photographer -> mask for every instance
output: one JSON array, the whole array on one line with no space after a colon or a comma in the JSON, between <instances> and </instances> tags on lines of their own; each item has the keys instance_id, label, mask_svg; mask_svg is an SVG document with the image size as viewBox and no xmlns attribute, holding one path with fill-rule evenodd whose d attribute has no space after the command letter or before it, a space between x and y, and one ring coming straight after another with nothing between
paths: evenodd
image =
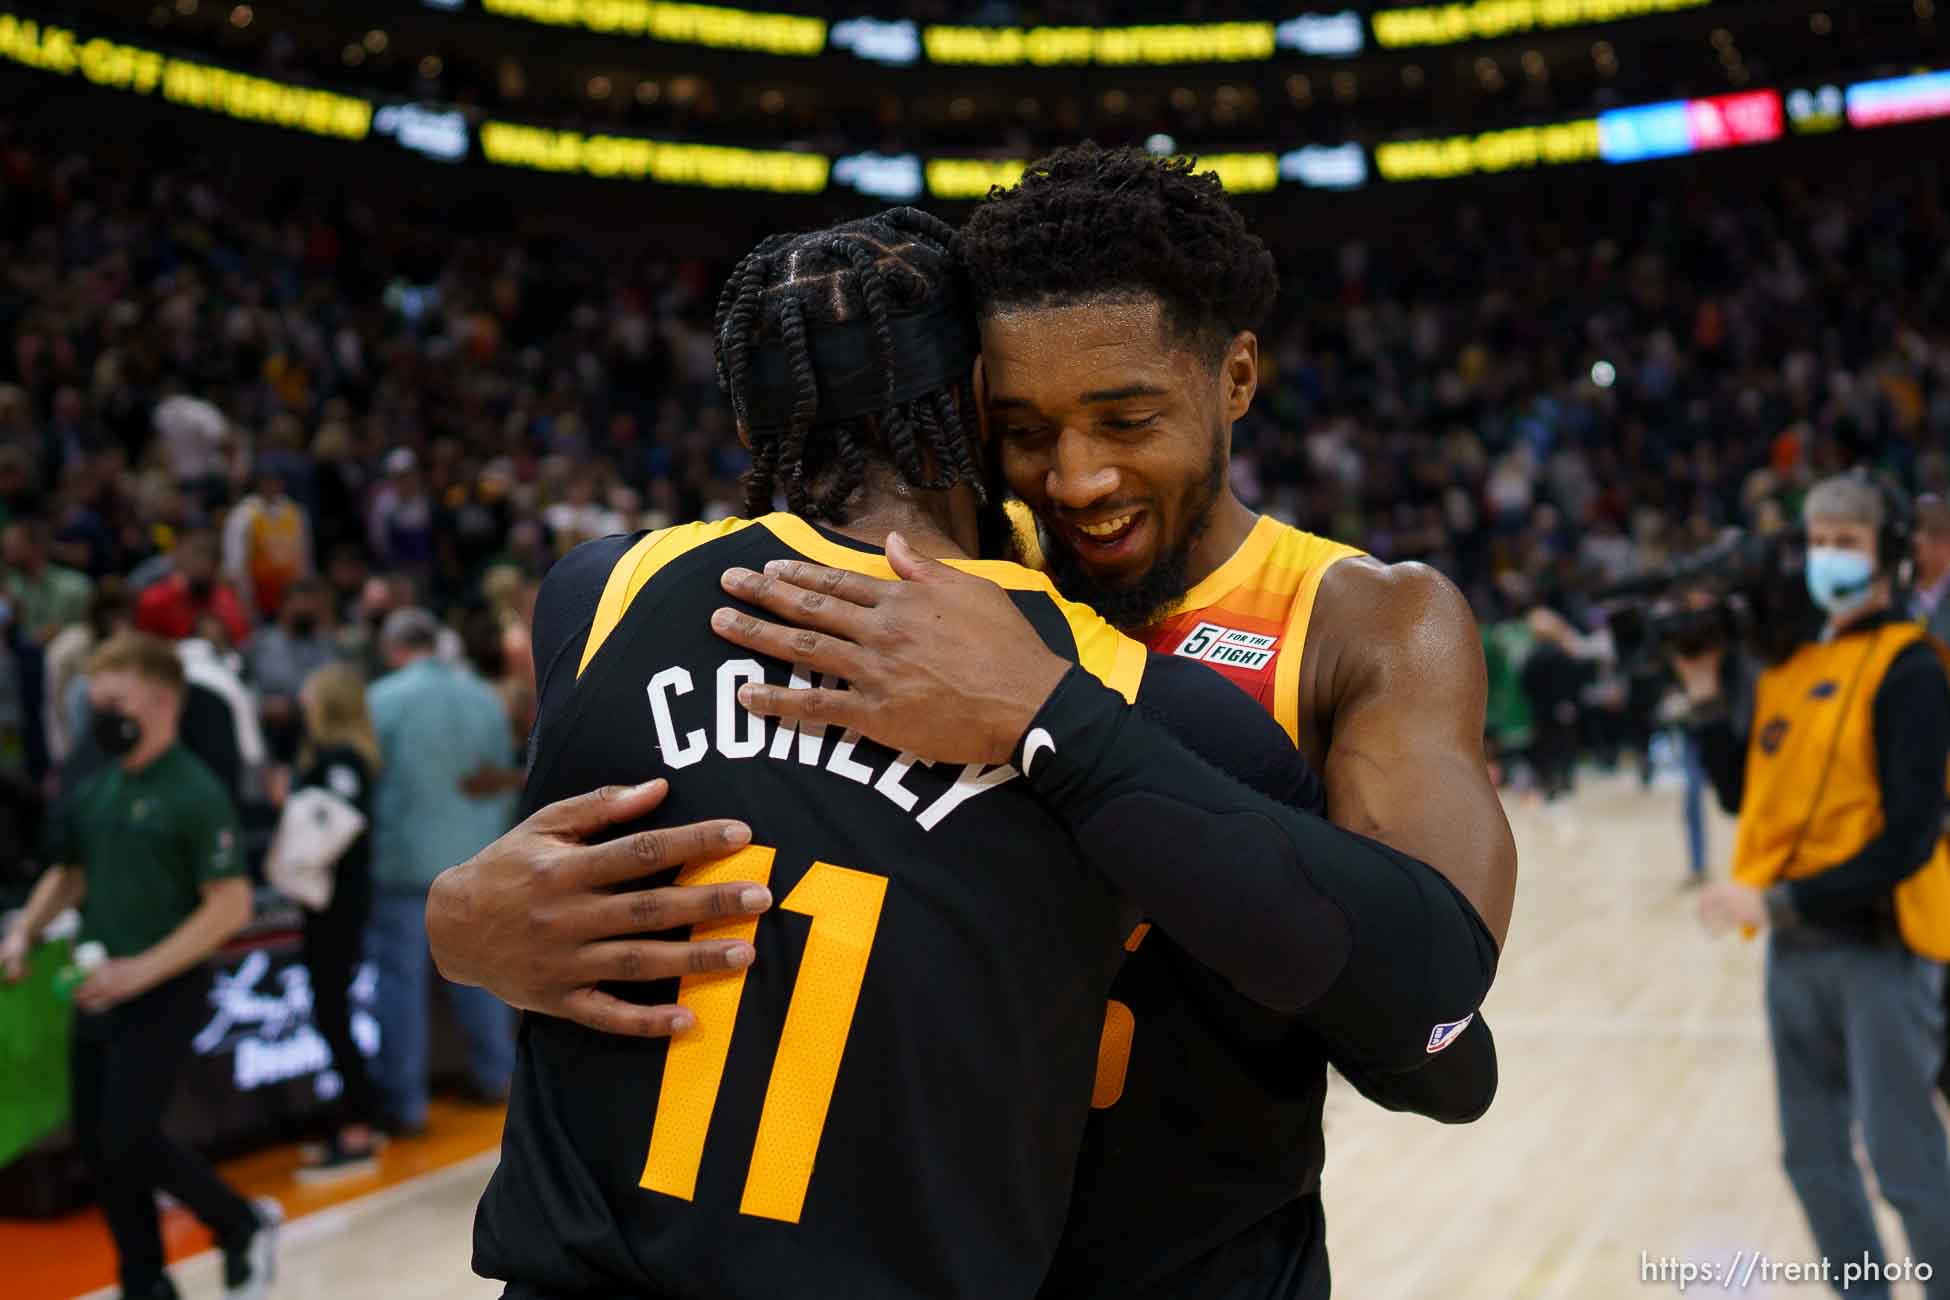
<instances>
[{"instance_id":1,"label":"photographer","mask_svg":"<svg viewBox=\"0 0 1950 1300\"><path fill-rule=\"evenodd\" d=\"M1722 805L1739 816L1731 882L1715 883L1701 894L1700 913L1712 931L1769 929L1766 994L1787 1173L1823 1254L1833 1260L1885 1259L1852 1147L1851 1120L1859 1120L1881 1192L1903 1217L1912 1257L1936 1266L1931 1300L1950 1297L1950 1153L1931 1093L1944 1045L1943 959L1950 954L1950 859L1940 834L1950 749L1950 682L1938 650L1896 600L1895 573L1905 557L1897 504L1865 476L1844 476L1819 483L1806 499L1806 588L1827 619L1819 639L1799 646L1759 674L1750 734L1736 734L1723 698L1721 648L1674 658L1691 705L1693 733Z\"/></svg>"}]
</instances>

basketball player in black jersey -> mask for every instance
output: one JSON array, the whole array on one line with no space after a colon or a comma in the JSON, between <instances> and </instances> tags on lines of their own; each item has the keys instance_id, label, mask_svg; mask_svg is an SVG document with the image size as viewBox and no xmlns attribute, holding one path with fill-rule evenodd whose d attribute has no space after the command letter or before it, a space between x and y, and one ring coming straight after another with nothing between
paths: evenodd
<instances>
[{"instance_id":1,"label":"basketball player in black jersey","mask_svg":"<svg viewBox=\"0 0 1950 1300\"><path fill-rule=\"evenodd\" d=\"M960 566L1013 591L1009 613L1055 652L1009 761L940 772L860 738L766 724L737 705L743 687L815 685L780 656L741 656L712 634L722 571L791 556L884 575L876 550L898 524L927 552L964 555L976 545L983 484L964 412L974 346L936 222L907 211L811 236L767 241L729 285L720 312L721 373L754 451L754 505L782 485L795 514L687 527L578 551L545 586L535 641L546 678L526 801L531 808L579 791L681 770L658 819L734 814L757 826L763 844L687 868L682 887L757 879L785 896L762 923L730 921L762 960L687 977L676 996L696 1027L672 1044L599 1035L566 1020L528 1016L503 1159L477 1222L477 1264L517 1295L1030 1295L1050 1260L1087 1105L1102 1002L1133 907L1158 921L1254 1002L1344 1030L1376 1052L1405 1054L1428 1017L1463 1015L1486 988L1493 946L1463 897L1425 866L1372 842L1348 846L1352 870L1303 868L1327 828L1310 771L1251 701L1199 668L1146 654L1034 574L1005 565ZM1186 871L1185 858L1218 864L1266 923L1229 934L1210 925L1209 876ZM994 691L1022 689L1017 665L965 664L959 674ZM1428 953L1428 966L1405 976L1390 952L1405 942ZM1198 757L1223 761L1263 792L1258 795ZM668 1002L670 987L614 992Z\"/></svg>"}]
</instances>

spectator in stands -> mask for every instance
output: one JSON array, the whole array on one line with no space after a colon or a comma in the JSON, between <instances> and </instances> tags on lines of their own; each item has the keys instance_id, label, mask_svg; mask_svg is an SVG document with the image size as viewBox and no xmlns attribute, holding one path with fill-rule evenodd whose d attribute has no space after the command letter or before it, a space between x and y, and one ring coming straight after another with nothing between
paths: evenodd
<instances>
[{"instance_id":1,"label":"spectator in stands","mask_svg":"<svg viewBox=\"0 0 1950 1300\"><path fill-rule=\"evenodd\" d=\"M239 656L224 643L224 628L214 616L207 614L198 619L197 634L175 643L189 689L183 724L185 740L194 753L210 756L210 764L224 781L229 792L240 804L255 800L269 753L259 722L259 712L255 695L242 679Z\"/></svg>"},{"instance_id":2,"label":"spectator in stands","mask_svg":"<svg viewBox=\"0 0 1950 1300\"><path fill-rule=\"evenodd\" d=\"M1933 494L1918 499L1914 543L1914 614L1942 644L1950 647L1950 500Z\"/></svg>"},{"instance_id":3,"label":"spectator in stands","mask_svg":"<svg viewBox=\"0 0 1950 1300\"><path fill-rule=\"evenodd\" d=\"M366 536L363 522L367 477L366 469L355 454L352 432L344 421L333 420L321 426L311 448L316 509L312 517L316 533L316 550L327 557L339 554L348 543L363 551Z\"/></svg>"},{"instance_id":4,"label":"spectator in stands","mask_svg":"<svg viewBox=\"0 0 1950 1300\"><path fill-rule=\"evenodd\" d=\"M225 1284L232 1294L260 1294L272 1271L278 1205L267 1199L254 1206L223 1181L199 1154L167 1137L162 1127L174 1081L204 1005L203 961L251 919L253 894L239 850L237 810L202 764L176 742L183 683L181 664L168 644L132 634L105 645L88 664L97 743L113 760L68 798L51 821L45 873L0 948L6 978L18 979L30 944L61 910L83 907L83 934L106 945L110 959L77 990L70 1072L73 1124L116 1247L123 1296L145 1300L173 1300L158 1222L157 1192L166 1192L190 1208L215 1236L224 1256Z\"/></svg>"},{"instance_id":5,"label":"spectator in stands","mask_svg":"<svg viewBox=\"0 0 1950 1300\"><path fill-rule=\"evenodd\" d=\"M483 769L507 769L514 761L507 714L494 690L464 666L436 656L440 624L424 609L404 608L387 615L379 641L390 674L370 687L367 696L382 764L373 796L373 874L376 892L368 949L379 968L378 1005L383 1045L378 1074L389 1123L396 1132L416 1132L425 1125L428 1096L426 1014L431 965L424 927L425 897L434 875L478 851L512 825L512 795L473 798L462 791L463 781ZM513 1027L508 1009L486 991L442 982L468 1044L472 1092L482 1100L505 1097L513 1069Z\"/></svg>"},{"instance_id":6,"label":"spectator in stands","mask_svg":"<svg viewBox=\"0 0 1950 1300\"><path fill-rule=\"evenodd\" d=\"M435 551L432 506L414 453L405 447L389 452L385 462L387 478L373 494L369 524L369 540L373 554L383 569L409 575L425 583L432 573Z\"/></svg>"},{"instance_id":7,"label":"spectator in stands","mask_svg":"<svg viewBox=\"0 0 1950 1300\"><path fill-rule=\"evenodd\" d=\"M256 691L266 742L274 758L289 763L296 754L302 734L302 721L298 708L299 687L318 670L345 657L340 645L329 590L319 578L300 578L288 589L279 620L258 629L246 650L249 678Z\"/></svg>"},{"instance_id":8,"label":"spectator in stands","mask_svg":"<svg viewBox=\"0 0 1950 1300\"><path fill-rule=\"evenodd\" d=\"M228 424L222 411L209 401L180 391L180 385L172 383L170 392L156 406L153 423L174 482L187 493L209 505L223 501L227 487L223 471L228 442Z\"/></svg>"},{"instance_id":9,"label":"spectator in stands","mask_svg":"<svg viewBox=\"0 0 1950 1300\"><path fill-rule=\"evenodd\" d=\"M22 633L44 648L64 628L81 622L88 614L92 585L86 575L49 561L49 536L46 524L38 518L20 518L8 523L0 534L0 562L4 562L4 588L12 603L15 621Z\"/></svg>"},{"instance_id":10,"label":"spectator in stands","mask_svg":"<svg viewBox=\"0 0 1950 1300\"><path fill-rule=\"evenodd\" d=\"M63 646L57 638L60 655L49 655L47 697L60 716L58 725L49 728L51 758L60 774L59 789L71 790L100 765L101 756L90 738L91 711L88 700L87 660L95 650L123 633L134 632L134 605L123 582L113 577L103 579L97 586L87 620L85 637Z\"/></svg>"},{"instance_id":11,"label":"spectator in stands","mask_svg":"<svg viewBox=\"0 0 1950 1300\"><path fill-rule=\"evenodd\" d=\"M314 560L310 527L304 512L288 492L286 475L275 468L258 473L255 492L236 503L226 519L223 541L223 573L238 591L242 592L261 619L276 619L289 585L313 572Z\"/></svg>"},{"instance_id":12,"label":"spectator in stands","mask_svg":"<svg viewBox=\"0 0 1950 1300\"><path fill-rule=\"evenodd\" d=\"M37 780L46 773L49 762L46 726L46 651L65 627L80 620L87 612L90 584L86 576L49 561L49 535L43 520L23 515L12 520L0 533L0 559L5 565L0 584L7 600L6 657L0 668L0 753L0 760L22 766Z\"/></svg>"},{"instance_id":13,"label":"spectator in stands","mask_svg":"<svg viewBox=\"0 0 1950 1300\"><path fill-rule=\"evenodd\" d=\"M232 587L218 577L218 555L215 535L200 529L183 534L173 552L173 572L139 594L135 621L141 631L176 641L194 635L199 616L211 614L222 624L229 645L240 646L249 638L250 626L242 599Z\"/></svg>"}]
</instances>

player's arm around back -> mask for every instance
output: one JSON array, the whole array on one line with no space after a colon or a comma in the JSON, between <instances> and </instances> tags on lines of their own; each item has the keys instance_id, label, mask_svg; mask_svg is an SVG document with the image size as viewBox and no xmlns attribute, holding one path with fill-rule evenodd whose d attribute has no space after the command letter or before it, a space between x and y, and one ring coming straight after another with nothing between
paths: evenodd
<instances>
[{"instance_id":1,"label":"player's arm around back","mask_svg":"<svg viewBox=\"0 0 1950 1300\"><path fill-rule=\"evenodd\" d=\"M1497 945L1473 906L1442 874L1423 861L1237 779L1202 740L1164 724L1155 707L1131 706L1080 669L1071 669L1037 714L1014 755L1017 768L1071 830L1082 853L1191 955L1227 978L1241 993L1296 1020L1323 1040L1335 1060L1365 1073L1416 1070L1469 1026L1494 974ZM1259 727L1269 728L1292 761L1302 763L1284 735L1244 693L1211 677L1220 689L1204 699L1213 726L1251 744Z\"/></svg>"}]
</instances>

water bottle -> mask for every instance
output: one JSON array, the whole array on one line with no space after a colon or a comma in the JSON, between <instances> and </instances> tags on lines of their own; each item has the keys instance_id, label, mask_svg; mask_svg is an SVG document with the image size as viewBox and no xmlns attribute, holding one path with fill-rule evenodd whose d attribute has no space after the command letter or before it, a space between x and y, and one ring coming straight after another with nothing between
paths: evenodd
<instances>
[{"instance_id":1,"label":"water bottle","mask_svg":"<svg viewBox=\"0 0 1950 1300\"><path fill-rule=\"evenodd\" d=\"M74 993L107 959L106 947L97 940L81 943L75 948L69 963L56 973L55 985L62 998L72 1000Z\"/></svg>"}]
</instances>

